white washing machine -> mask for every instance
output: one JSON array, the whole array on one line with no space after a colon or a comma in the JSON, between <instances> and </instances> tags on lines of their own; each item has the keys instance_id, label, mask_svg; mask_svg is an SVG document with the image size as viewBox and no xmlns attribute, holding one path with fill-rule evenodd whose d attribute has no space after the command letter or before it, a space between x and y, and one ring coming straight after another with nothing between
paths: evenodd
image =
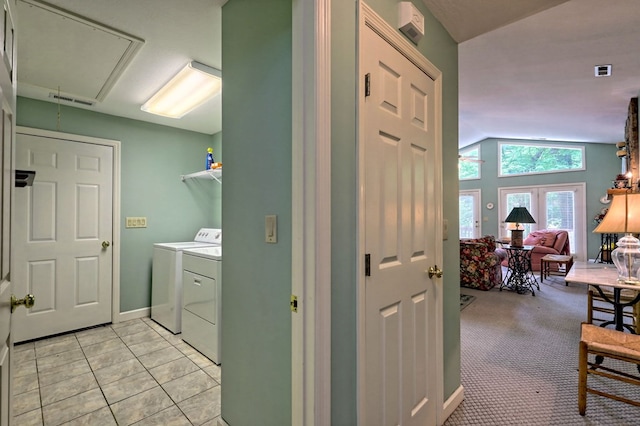
<instances>
[{"instance_id":1,"label":"white washing machine","mask_svg":"<svg viewBox=\"0 0 640 426\"><path fill-rule=\"evenodd\" d=\"M220 247L222 239L221 229L201 228L192 241L169 243L154 243L152 274L152 285L151 318L155 321L175 334L180 333L182 329L181 323L182 297L182 265L183 251L190 248L205 247Z\"/></svg>"},{"instance_id":2,"label":"white washing machine","mask_svg":"<svg viewBox=\"0 0 640 426\"><path fill-rule=\"evenodd\" d=\"M206 247L185 250L183 258L183 299L184 303L182 313L182 339L217 364L221 364L221 298L222 282L221 278L222 260L222 247Z\"/></svg>"}]
</instances>

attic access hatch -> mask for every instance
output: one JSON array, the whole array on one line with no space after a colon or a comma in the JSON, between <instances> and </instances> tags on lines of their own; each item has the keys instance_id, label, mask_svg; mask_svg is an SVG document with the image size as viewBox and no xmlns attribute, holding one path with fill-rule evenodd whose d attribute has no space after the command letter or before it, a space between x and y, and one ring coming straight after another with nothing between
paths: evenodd
<instances>
[{"instance_id":1,"label":"attic access hatch","mask_svg":"<svg viewBox=\"0 0 640 426\"><path fill-rule=\"evenodd\" d=\"M39 0L18 0L18 14L20 18L20 27L18 41L18 48L20 52L18 56L19 84L39 93L43 99L48 98L51 92L75 99L80 99L94 103L104 99L143 45L145 41L133 36ZM29 31L25 28L38 29Z\"/></svg>"}]
</instances>

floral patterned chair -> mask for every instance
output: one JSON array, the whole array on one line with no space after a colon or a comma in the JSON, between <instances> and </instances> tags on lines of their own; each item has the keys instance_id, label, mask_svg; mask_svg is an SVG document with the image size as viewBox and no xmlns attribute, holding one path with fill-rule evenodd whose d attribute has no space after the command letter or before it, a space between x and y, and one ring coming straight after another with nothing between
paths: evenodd
<instances>
[{"instance_id":1,"label":"floral patterned chair","mask_svg":"<svg viewBox=\"0 0 640 426\"><path fill-rule=\"evenodd\" d=\"M460 282L461 286L482 290L489 290L496 285L501 283L502 277L501 263L504 259L504 253L496 252L495 236L485 236L477 239L466 239L460 240Z\"/></svg>"}]
</instances>

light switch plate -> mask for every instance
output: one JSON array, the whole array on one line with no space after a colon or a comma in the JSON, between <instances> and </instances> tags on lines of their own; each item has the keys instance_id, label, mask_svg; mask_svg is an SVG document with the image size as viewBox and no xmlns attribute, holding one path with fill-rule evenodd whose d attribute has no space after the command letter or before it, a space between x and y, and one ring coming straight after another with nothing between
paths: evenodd
<instances>
[{"instance_id":1,"label":"light switch plate","mask_svg":"<svg viewBox=\"0 0 640 426\"><path fill-rule=\"evenodd\" d=\"M270 243L277 243L277 215L265 215L265 242Z\"/></svg>"},{"instance_id":2,"label":"light switch plate","mask_svg":"<svg viewBox=\"0 0 640 426\"><path fill-rule=\"evenodd\" d=\"M126 217L125 226L127 228L146 228L147 226L147 218L145 217Z\"/></svg>"}]
</instances>

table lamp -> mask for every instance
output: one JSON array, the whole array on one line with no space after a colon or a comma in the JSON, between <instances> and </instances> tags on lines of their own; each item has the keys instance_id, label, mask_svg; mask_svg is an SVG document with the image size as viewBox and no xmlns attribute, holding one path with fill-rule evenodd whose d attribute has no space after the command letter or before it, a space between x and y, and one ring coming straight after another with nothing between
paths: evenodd
<instances>
[{"instance_id":1,"label":"table lamp","mask_svg":"<svg viewBox=\"0 0 640 426\"><path fill-rule=\"evenodd\" d=\"M617 247L611 252L611 257L618 271L618 280L630 284L640 284L640 280L638 276L640 265L640 241L631 234L636 233L640 233L640 193L624 193L626 194L614 195L611 206L600 224L594 229L593 233L623 233L627 234L616 242Z\"/></svg>"},{"instance_id":2,"label":"table lamp","mask_svg":"<svg viewBox=\"0 0 640 426\"><path fill-rule=\"evenodd\" d=\"M519 228L521 223L536 223L535 221L526 208L527 207L514 207L509 214L505 220L506 223L515 223L515 229L511 229L511 241L510 245L514 247L523 247L523 234L524 230Z\"/></svg>"}]
</instances>

